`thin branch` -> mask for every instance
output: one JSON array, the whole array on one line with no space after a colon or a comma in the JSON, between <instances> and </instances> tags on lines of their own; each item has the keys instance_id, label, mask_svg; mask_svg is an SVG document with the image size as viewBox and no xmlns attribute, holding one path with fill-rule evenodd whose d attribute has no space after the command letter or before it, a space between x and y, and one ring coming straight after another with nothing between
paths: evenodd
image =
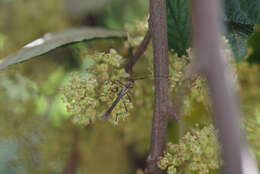
<instances>
[{"instance_id":1,"label":"thin branch","mask_svg":"<svg viewBox=\"0 0 260 174\"><path fill-rule=\"evenodd\" d=\"M165 173L159 169L157 165L158 157L162 156L165 148L167 128L169 114L171 110L170 90L169 85L169 70L168 47L167 31L166 16L166 4L165 0L150 0L150 16L149 29L151 32L153 45L154 61L154 73L155 97L154 112L152 126L151 141L151 145L149 155L147 161L147 167L146 172L149 174L160 174Z\"/></svg>"},{"instance_id":2,"label":"thin branch","mask_svg":"<svg viewBox=\"0 0 260 174\"><path fill-rule=\"evenodd\" d=\"M150 30L148 30L143 40L137 49L135 53L130 59L129 63L126 65L125 70L127 73L131 73L133 68L133 67L139 59L142 54L143 54L146 49L151 38L151 34Z\"/></svg>"},{"instance_id":3,"label":"thin branch","mask_svg":"<svg viewBox=\"0 0 260 174\"><path fill-rule=\"evenodd\" d=\"M241 114L237 100L235 85L233 83L230 70L225 66L223 54L221 54L221 50L222 46L220 41L221 35L220 5L218 0L191 0L191 9L193 20L194 47L198 70L206 76L212 100L212 107L217 126L219 130L221 143L222 143L222 154L224 162L224 174L257 174L258 172L253 160L249 157L248 149L245 148L245 141L240 140L242 136L239 121Z\"/></svg>"},{"instance_id":4,"label":"thin branch","mask_svg":"<svg viewBox=\"0 0 260 174\"><path fill-rule=\"evenodd\" d=\"M74 138L74 143L72 151L69 158L66 166L63 172L63 174L76 174L77 172L78 167L80 159L80 154L78 145L79 143L79 138L78 131L79 130L75 129Z\"/></svg>"}]
</instances>

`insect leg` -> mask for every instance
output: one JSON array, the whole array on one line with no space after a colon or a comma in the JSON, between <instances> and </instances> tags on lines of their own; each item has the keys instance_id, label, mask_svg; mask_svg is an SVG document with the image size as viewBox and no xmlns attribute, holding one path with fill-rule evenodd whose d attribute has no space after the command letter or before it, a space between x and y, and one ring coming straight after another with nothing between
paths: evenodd
<instances>
[{"instance_id":1,"label":"insect leg","mask_svg":"<svg viewBox=\"0 0 260 174\"><path fill-rule=\"evenodd\" d=\"M114 102L113 102L111 106L101 118L103 119L101 120L104 120L110 115L112 111L118 103L120 100L124 95L122 95L122 90L121 90L118 96Z\"/></svg>"}]
</instances>

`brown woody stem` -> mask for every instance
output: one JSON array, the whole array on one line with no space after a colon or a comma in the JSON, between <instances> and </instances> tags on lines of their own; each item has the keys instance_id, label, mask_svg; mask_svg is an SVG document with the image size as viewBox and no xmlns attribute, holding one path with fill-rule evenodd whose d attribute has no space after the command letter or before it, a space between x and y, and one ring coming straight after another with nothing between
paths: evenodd
<instances>
[{"instance_id":1,"label":"brown woody stem","mask_svg":"<svg viewBox=\"0 0 260 174\"><path fill-rule=\"evenodd\" d=\"M154 111L152 127L151 142L150 152L147 161L147 167L146 172L150 174L160 174L165 173L159 169L157 165L158 157L162 156L166 141L166 137L168 120L169 113L171 110L169 82L169 78L161 78L164 77L169 77L169 72L168 49L167 29L166 18L166 0L150 0L150 18L149 29L151 33L153 44L154 62L155 96Z\"/></svg>"}]
</instances>

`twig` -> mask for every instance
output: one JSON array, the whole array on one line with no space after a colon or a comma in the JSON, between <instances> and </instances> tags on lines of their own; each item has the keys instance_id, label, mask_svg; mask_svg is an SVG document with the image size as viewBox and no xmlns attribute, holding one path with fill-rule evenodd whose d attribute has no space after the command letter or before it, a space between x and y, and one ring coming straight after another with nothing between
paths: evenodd
<instances>
[{"instance_id":1,"label":"twig","mask_svg":"<svg viewBox=\"0 0 260 174\"><path fill-rule=\"evenodd\" d=\"M133 67L136 63L140 57L144 52L146 49L151 38L151 34L150 30L148 30L143 40L137 49L135 53L130 59L129 63L126 65L125 70L127 73L131 73L133 68Z\"/></svg>"},{"instance_id":2,"label":"twig","mask_svg":"<svg viewBox=\"0 0 260 174\"><path fill-rule=\"evenodd\" d=\"M79 134L77 129L75 129L74 138L74 143L72 151L69 158L65 169L64 168L63 174L76 174L77 172L78 167L80 160L80 154L78 145L79 143L79 137L78 133Z\"/></svg>"}]
</instances>

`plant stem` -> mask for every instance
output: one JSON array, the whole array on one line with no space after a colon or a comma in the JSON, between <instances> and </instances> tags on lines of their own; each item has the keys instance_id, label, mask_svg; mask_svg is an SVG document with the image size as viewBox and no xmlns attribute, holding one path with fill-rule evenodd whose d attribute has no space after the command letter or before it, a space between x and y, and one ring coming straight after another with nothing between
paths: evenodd
<instances>
[{"instance_id":1,"label":"plant stem","mask_svg":"<svg viewBox=\"0 0 260 174\"><path fill-rule=\"evenodd\" d=\"M158 157L163 155L163 151L165 147L167 129L168 119L169 113L171 109L170 94L169 85L169 81L167 77L169 77L169 72L168 49L167 29L166 18L166 0L150 0L150 16L149 29L151 32L153 45L154 61L154 72L155 96L154 111L152 127L151 140L151 145L149 155L147 161L147 167L146 172L150 174L160 174L165 173L159 169L157 165ZM165 76L167 78L161 78Z\"/></svg>"},{"instance_id":2,"label":"plant stem","mask_svg":"<svg viewBox=\"0 0 260 174\"><path fill-rule=\"evenodd\" d=\"M126 65L125 70L127 73L131 73L133 68L133 67L139 59L142 54L143 54L146 49L151 38L151 34L150 30L148 30L143 40L137 49L135 53L130 59L129 63Z\"/></svg>"},{"instance_id":3,"label":"plant stem","mask_svg":"<svg viewBox=\"0 0 260 174\"><path fill-rule=\"evenodd\" d=\"M79 143L79 137L78 133L79 134L77 129L75 127L74 138L74 143L72 151L69 158L66 166L63 172L63 174L76 174L77 172L78 167L80 159L80 154L78 145Z\"/></svg>"}]
</instances>

